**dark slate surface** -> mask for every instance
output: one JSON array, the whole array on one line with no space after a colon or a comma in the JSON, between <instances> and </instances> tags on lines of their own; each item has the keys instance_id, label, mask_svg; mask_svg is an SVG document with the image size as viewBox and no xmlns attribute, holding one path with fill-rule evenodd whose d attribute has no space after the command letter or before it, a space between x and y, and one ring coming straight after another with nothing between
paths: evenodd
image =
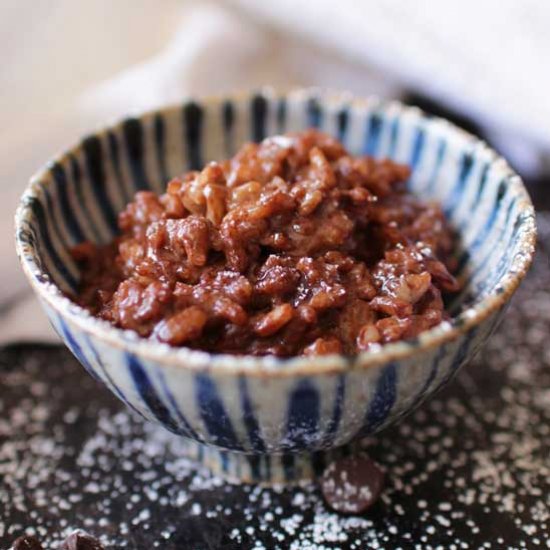
<instances>
[{"instance_id":1,"label":"dark slate surface","mask_svg":"<svg viewBox=\"0 0 550 550\"><path fill-rule=\"evenodd\" d=\"M316 485L277 490L230 485L194 467L182 455L178 439L130 414L107 390L91 379L63 347L16 344L0 350L0 549L8 548L15 538L25 532L37 534L46 548L57 548L64 537L78 527L100 537L106 548L220 549L253 548L333 549L486 548L497 549L550 548L550 215L539 216L540 246L535 266L514 299L504 321L482 354L462 371L450 385L398 425L364 443L369 452L387 471L387 485L380 501L363 516L342 517L326 509ZM542 181L531 187L538 209L550 208L550 182Z\"/></svg>"}]
</instances>

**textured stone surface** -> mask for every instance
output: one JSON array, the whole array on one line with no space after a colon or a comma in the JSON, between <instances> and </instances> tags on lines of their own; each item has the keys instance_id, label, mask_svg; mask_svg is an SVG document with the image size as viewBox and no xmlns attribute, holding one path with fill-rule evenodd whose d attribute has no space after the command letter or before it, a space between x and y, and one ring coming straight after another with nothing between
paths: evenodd
<instances>
[{"instance_id":1,"label":"textured stone surface","mask_svg":"<svg viewBox=\"0 0 550 550\"><path fill-rule=\"evenodd\" d=\"M246 548L342 549L383 548L486 548L513 549L550 547L550 319L550 216L539 216L540 245L535 266L515 297L503 323L480 356L461 371L455 381L396 426L363 443L369 454L386 472L386 485L379 501L363 516L340 516L326 508L317 485L278 490L230 485L197 469L182 456L179 439L133 415L104 388L90 378L66 350L58 347L14 346L0 350L0 548L6 548L24 533L36 535L45 548L59 548L66 536L80 528L99 538L106 548L221 549Z\"/></svg>"}]
</instances>

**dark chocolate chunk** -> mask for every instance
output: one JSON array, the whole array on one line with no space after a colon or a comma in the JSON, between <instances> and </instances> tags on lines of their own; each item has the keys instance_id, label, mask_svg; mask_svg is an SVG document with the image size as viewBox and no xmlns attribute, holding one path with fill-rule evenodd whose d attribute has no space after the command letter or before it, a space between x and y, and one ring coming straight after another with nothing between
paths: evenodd
<instances>
[{"instance_id":1,"label":"dark chocolate chunk","mask_svg":"<svg viewBox=\"0 0 550 550\"><path fill-rule=\"evenodd\" d=\"M384 482L384 475L380 467L365 454L350 456L337 460L329 465L325 470L322 477L321 487L323 495L328 506L337 512L348 514L358 514L364 512L376 502L382 490Z\"/></svg>"},{"instance_id":2,"label":"dark chocolate chunk","mask_svg":"<svg viewBox=\"0 0 550 550\"><path fill-rule=\"evenodd\" d=\"M20 537L15 540L12 546L13 550L43 550L42 546L36 537L30 536L25 535Z\"/></svg>"},{"instance_id":3,"label":"dark chocolate chunk","mask_svg":"<svg viewBox=\"0 0 550 550\"><path fill-rule=\"evenodd\" d=\"M60 550L105 550L102 545L97 539L86 533L81 531L75 531L69 535L61 545Z\"/></svg>"}]
</instances>

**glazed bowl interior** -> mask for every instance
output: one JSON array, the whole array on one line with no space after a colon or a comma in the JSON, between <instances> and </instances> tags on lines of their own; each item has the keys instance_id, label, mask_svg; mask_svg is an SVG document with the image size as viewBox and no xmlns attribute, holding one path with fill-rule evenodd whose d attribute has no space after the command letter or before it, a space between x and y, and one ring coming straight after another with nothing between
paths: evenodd
<instances>
[{"instance_id":1,"label":"glazed bowl interior","mask_svg":"<svg viewBox=\"0 0 550 550\"><path fill-rule=\"evenodd\" d=\"M417 109L372 98L359 100L345 94L324 94L314 90L302 90L280 96L269 91L230 98L188 103L126 120L108 129L83 139L79 145L47 166L34 180L24 197L18 218L18 244L24 267L34 282L50 293L75 293L81 275L68 249L84 240L107 244L117 233L117 215L140 189L162 193L169 179L191 169L200 169L206 162L231 157L245 141L258 141L270 135L316 126L340 139L352 154L389 158L411 166L410 190L422 198L439 202L460 236L457 275L464 289L448 306L456 326L474 326L477 316L486 316L505 301L516 287L530 261L534 236L534 216L532 206L520 180L510 169L507 164L482 142L441 119L429 117ZM427 341L449 327L436 327L419 338ZM386 346L385 353L400 347L399 343Z\"/></svg>"},{"instance_id":2,"label":"glazed bowl interior","mask_svg":"<svg viewBox=\"0 0 550 550\"><path fill-rule=\"evenodd\" d=\"M213 446L264 460L220 459L224 473L233 468L235 477L257 480L288 479L301 474L289 470L289 454L308 453L340 447L362 435L373 433L394 422L447 382L487 339L529 266L534 252L535 228L533 207L518 176L484 143L443 120L429 117L417 109L390 102L305 90L279 95L269 91L219 99L193 101L129 119L88 137L40 171L27 188L16 216L16 243L23 268L57 332L83 365L132 409L172 431L206 445L196 456L205 457ZM244 142L316 126L340 139L352 154L389 158L411 166L410 190L422 198L438 201L461 238L457 252L458 275L464 289L449 305L453 318L411 340L392 343L359 355L286 358L219 355L155 343L93 317L65 296L77 290L80 273L68 250L85 239L106 244L117 234L117 215L140 189L162 193L169 178L191 169L200 169L206 162L231 157Z\"/></svg>"}]
</instances>

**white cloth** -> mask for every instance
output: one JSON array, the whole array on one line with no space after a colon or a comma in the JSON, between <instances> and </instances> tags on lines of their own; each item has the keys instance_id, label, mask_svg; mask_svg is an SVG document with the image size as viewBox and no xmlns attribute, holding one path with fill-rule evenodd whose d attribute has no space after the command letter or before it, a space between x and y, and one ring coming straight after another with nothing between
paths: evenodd
<instances>
[{"instance_id":1,"label":"white cloth","mask_svg":"<svg viewBox=\"0 0 550 550\"><path fill-rule=\"evenodd\" d=\"M450 0L446 2L394 0L379 2L372 0L317 0L264 2L238 0L222 3L187 0L55 0L4 0L0 5L0 111L3 123L0 129L0 240L1 266L0 305L27 288L13 251L12 220L17 201L30 175L54 153L71 144L81 134L122 116L196 94L216 94L268 84L276 86L316 85L391 96L407 85L476 117L525 170L538 170L550 147L550 104L546 99L550 76L545 66L550 39L546 24L550 19L550 3L533 0ZM18 340L54 338L43 315L37 312L32 297L0 316L0 343Z\"/></svg>"}]
</instances>

